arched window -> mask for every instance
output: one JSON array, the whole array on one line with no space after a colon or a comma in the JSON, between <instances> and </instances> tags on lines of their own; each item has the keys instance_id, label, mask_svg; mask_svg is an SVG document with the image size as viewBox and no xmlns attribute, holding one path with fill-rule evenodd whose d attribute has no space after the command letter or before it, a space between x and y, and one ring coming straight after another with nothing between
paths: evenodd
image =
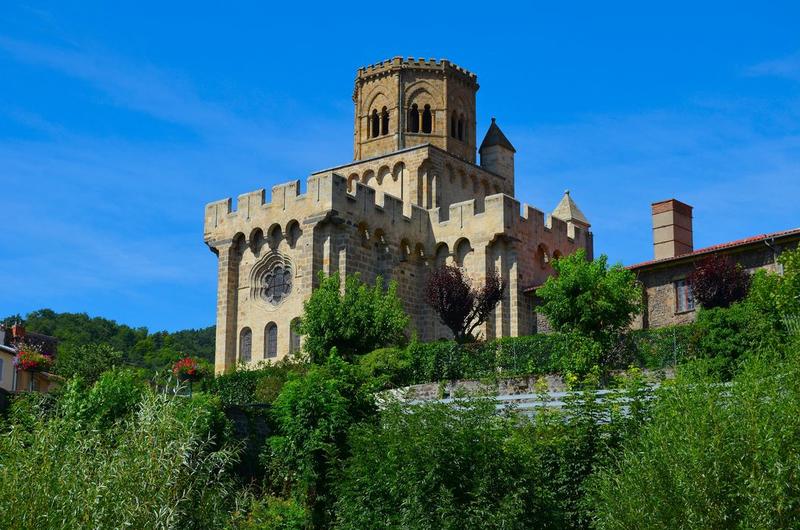
<instances>
[{"instance_id":1,"label":"arched window","mask_svg":"<svg viewBox=\"0 0 800 530\"><path fill-rule=\"evenodd\" d=\"M378 112L377 110L373 110L371 117L370 133L372 138L376 138L379 134L380 130L380 124Z\"/></svg>"},{"instance_id":2,"label":"arched window","mask_svg":"<svg viewBox=\"0 0 800 530\"><path fill-rule=\"evenodd\" d=\"M415 133L419 132L419 125L420 119L418 107L416 103L411 106L409 111L408 130Z\"/></svg>"},{"instance_id":3,"label":"arched window","mask_svg":"<svg viewBox=\"0 0 800 530\"><path fill-rule=\"evenodd\" d=\"M468 239L464 238L456 245L455 250L455 256L456 265L460 267L465 267L465 262L468 254L473 251L470 243Z\"/></svg>"},{"instance_id":4,"label":"arched window","mask_svg":"<svg viewBox=\"0 0 800 530\"><path fill-rule=\"evenodd\" d=\"M464 118L463 113L459 118L457 124L457 135L458 139L463 141L464 137Z\"/></svg>"},{"instance_id":5,"label":"arched window","mask_svg":"<svg viewBox=\"0 0 800 530\"><path fill-rule=\"evenodd\" d=\"M251 361L252 347L252 333L250 328L245 327L247 328L243 328L240 334L239 353L239 360L246 363Z\"/></svg>"},{"instance_id":6,"label":"arched window","mask_svg":"<svg viewBox=\"0 0 800 530\"><path fill-rule=\"evenodd\" d=\"M287 225L287 241L292 249L295 247L299 239L302 234L298 221L292 219Z\"/></svg>"},{"instance_id":7,"label":"arched window","mask_svg":"<svg viewBox=\"0 0 800 530\"><path fill-rule=\"evenodd\" d=\"M424 110L422 116L422 133L432 133L432 113L429 105L425 105Z\"/></svg>"},{"instance_id":8,"label":"arched window","mask_svg":"<svg viewBox=\"0 0 800 530\"><path fill-rule=\"evenodd\" d=\"M455 111L453 111L450 122L450 133L451 137L456 138L457 136L457 115Z\"/></svg>"},{"instance_id":9,"label":"arched window","mask_svg":"<svg viewBox=\"0 0 800 530\"><path fill-rule=\"evenodd\" d=\"M290 328L290 352L293 353L299 352L301 348L301 336L297 328L299 327L300 319L296 318L291 321Z\"/></svg>"},{"instance_id":10,"label":"arched window","mask_svg":"<svg viewBox=\"0 0 800 530\"><path fill-rule=\"evenodd\" d=\"M266 358L273 358L277 357L277 344L278 334L277 325L271 321L265 328L265 336L264 334L265 346L264 350Z\"/></svg>"},{"instance_id":11,"label":"arched window","mask_svg":"<svg viewBox=\"0 0 800 530\"><path fill-rule=\"evenodd\" d=\"M381 117L381 134L386 136L389 132L389 113L385 105L382 110Z\"/></svg>"}]
</instances>

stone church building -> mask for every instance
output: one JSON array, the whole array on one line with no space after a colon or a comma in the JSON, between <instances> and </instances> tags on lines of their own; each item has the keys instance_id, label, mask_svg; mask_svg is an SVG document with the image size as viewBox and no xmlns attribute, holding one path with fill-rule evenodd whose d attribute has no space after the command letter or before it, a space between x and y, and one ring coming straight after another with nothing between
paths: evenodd
<instances>
[{"instance_id":1,"label":"stone church building","mask_svg":"<svg viewBox=\"0 0 800 530\"><path fill-rule=\"evenodd\" d=\"M273 186L268 201L263 188L239 196L234 207L230 198L208 204L205 209L204 240L218 258L216 370L221 371L239 362L279 359L300 347L301 339L293 328L322 271L325 275L360 273L362 279L372 283L377 276L396 281L412 326L421 340L434 340L451 335L422 299L429 270L446 263L460 266L478 283L494 269L507 284L507 293L480 332L487 339L536 333L536 319L530 286L540 285L551 272L550 260L584 247L591 258L593 249L589 222L567 192L552 214L519 203L515 197L514 148L493 119L479 147L476 140L476 75L446 60L403 59L398 57L359 69L352 97L355 105L353 161L310 174L302 191L299 180Z\"/></svg>"}]
</instances>

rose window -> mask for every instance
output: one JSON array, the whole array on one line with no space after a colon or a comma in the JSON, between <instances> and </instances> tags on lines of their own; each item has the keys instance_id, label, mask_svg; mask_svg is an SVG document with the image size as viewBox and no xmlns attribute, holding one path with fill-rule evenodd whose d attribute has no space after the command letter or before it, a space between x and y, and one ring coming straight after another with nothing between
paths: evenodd
<instances>
[{"instance_id":1,"label":"rose window","mask_svg":"<svg viewBox=\"0 0 800 530\"><path fill-rule=\"evenodd\" d=\"M261 295L264 300L274 305L278 305L287 297L291 290L292 274L290 268L285 264L276 264L265 273L262 279L262 290Z\"/></svg>"}]
</instances>

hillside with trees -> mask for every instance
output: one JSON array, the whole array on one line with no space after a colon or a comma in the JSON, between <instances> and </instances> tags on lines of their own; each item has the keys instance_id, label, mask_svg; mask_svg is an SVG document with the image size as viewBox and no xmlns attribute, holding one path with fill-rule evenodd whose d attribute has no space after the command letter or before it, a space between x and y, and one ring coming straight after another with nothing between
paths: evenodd
<instances>
[{"instance_id":1,"label":"hillside with trees","mask_svg":"<svg viewBox=\"0 0 800 530\"><path fill-rule=\"evenodd\" d=\"M191 356L214 363L215 326L173 332L161 331L151 332L145 327L134 328L103 317L91 317L85 313L59 313L49 309L40 309L24 316L12 314L1 321L8 328L16 322L23 323L27 331L56 337L59 342L58 349L59 357L65 358L74 354L78 349L91 345L106 345L121 354L121 359L123 363L153 370L157 370L169 367L181 357Z\"/></svg>"}]
</instances>

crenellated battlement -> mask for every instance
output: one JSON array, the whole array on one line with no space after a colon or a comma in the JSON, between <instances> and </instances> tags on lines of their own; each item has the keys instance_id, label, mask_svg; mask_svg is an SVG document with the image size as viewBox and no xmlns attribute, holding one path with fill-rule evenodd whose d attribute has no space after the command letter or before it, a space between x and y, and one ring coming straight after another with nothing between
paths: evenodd
<instances>
[{"instance_id":1,"label":"crenellated battlement","mask_svg":"<svg viewBox=\"0 0 800 530\"><path fill-rule=\"evenodd\" d=\"M405 58L399 56L358 68L357 79L363 79L400 69L409 69L434 70L457 73L472 82L477 83L477 75L470 71L453 63L446 59L424 58L417 58L411 57Z\"/></svg>"},{"instance_id":2,"label":"crenellated battlement","mask_svg":"<svg viewBox=\"0 0 800 530\"><path fill-rule=\"evenodd\" d=\"M580 227L549 215L536 208L525 204L521 210L519 201L502 193L487 196L482 200L471 199L449 205L446 217L439 208L428 210L413 204L405 204L403 200L388 193L382 193L360 182L354 182L352 191L348 191L347 178L331 171L308 176L306 193L300 193L300 181L296 180L273 186L269 202L263 188L237 196L235 210L231 197L206 205L204 234L207 242L231 239L236 233L249 234L256 226L264 230L276 223L282 225L293 219L301 223L306 219L323 219L329 212L353 224L364 223L375 229L380 228L387 232L394 231L400 234L412 234L431 243L450 240L459 237L465 233L484 234L490 239L497 234L506 234L521 240L555 239L571 242L585 242L588 232Z\"/></svg>"}]
</instances>

